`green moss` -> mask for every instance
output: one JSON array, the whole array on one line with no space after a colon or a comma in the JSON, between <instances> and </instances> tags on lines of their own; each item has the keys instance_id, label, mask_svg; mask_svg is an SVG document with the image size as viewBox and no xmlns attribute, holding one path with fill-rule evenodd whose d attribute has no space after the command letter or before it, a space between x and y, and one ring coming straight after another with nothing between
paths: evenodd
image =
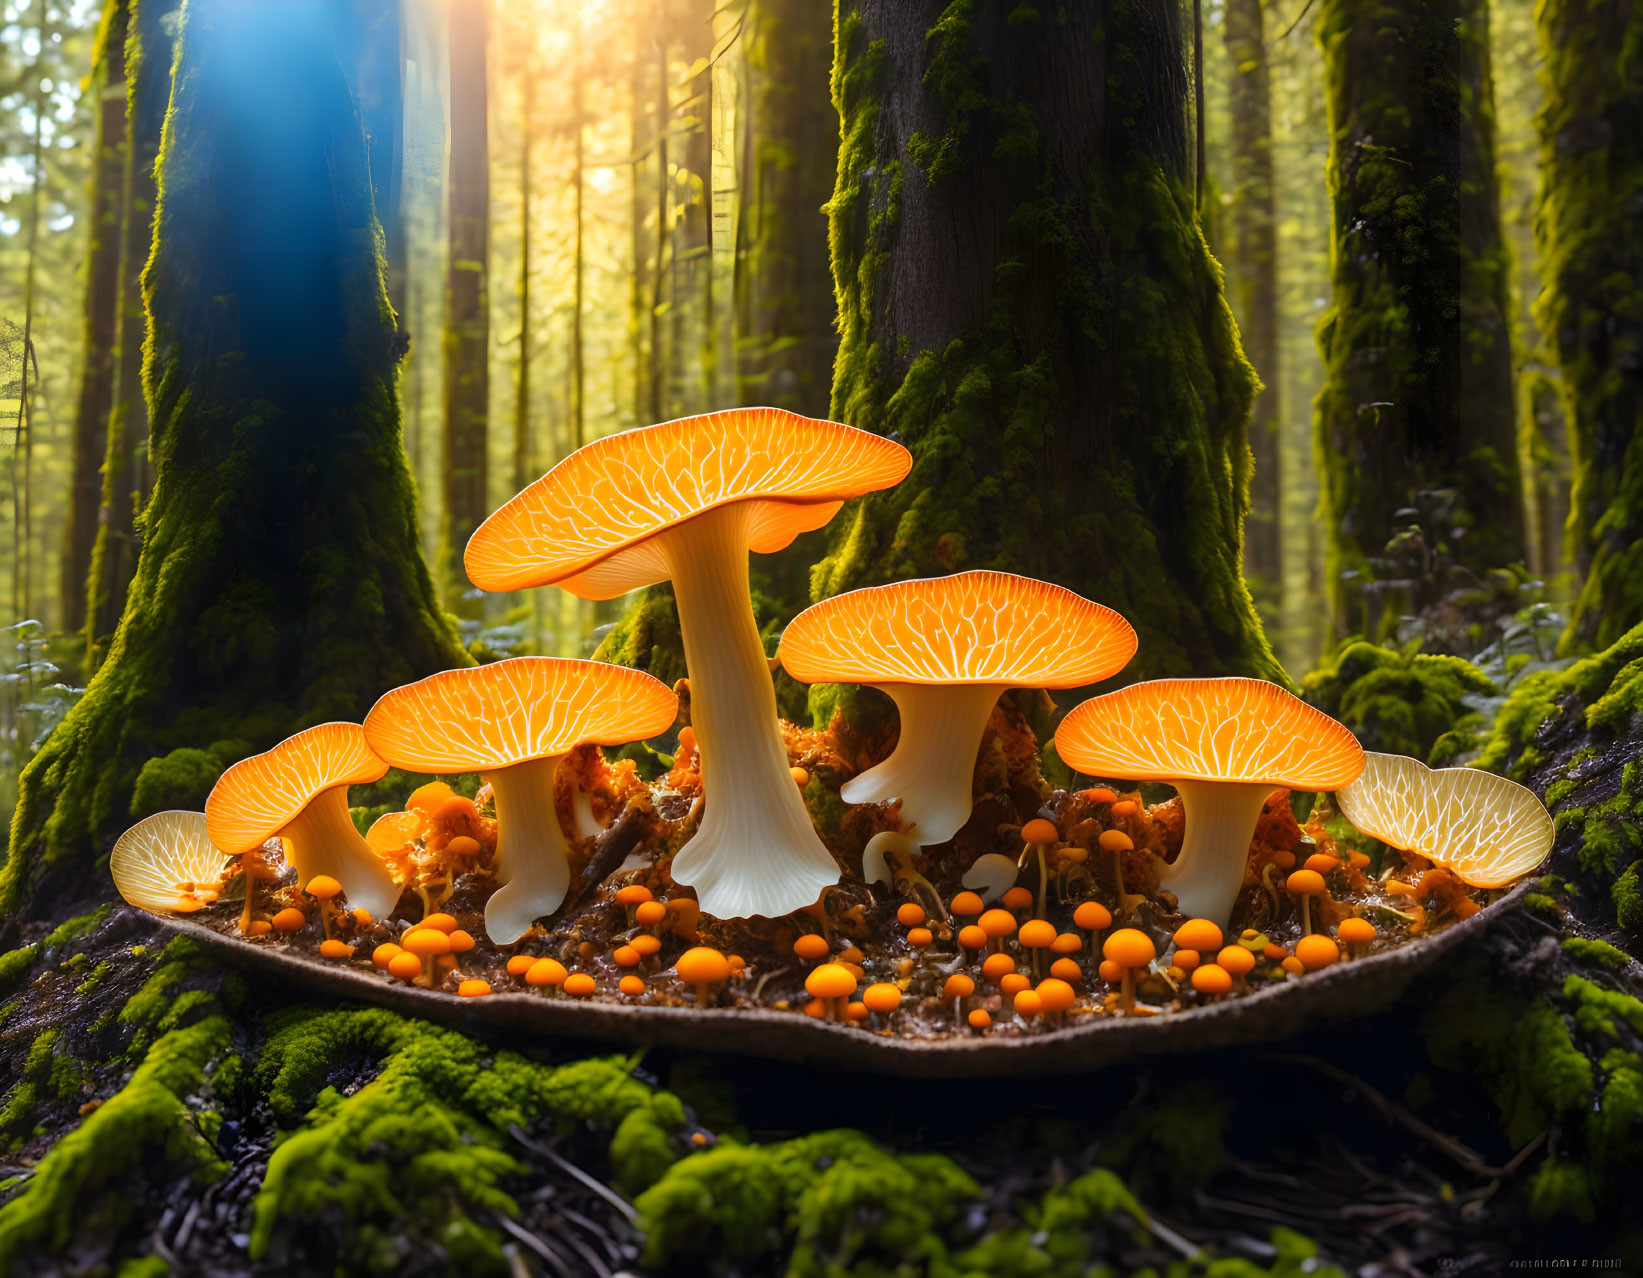
<instances>
[{"instance_id":1,"label":"green moss","mask_svg":"<svg viewBox=\"0 0 1643 1278\"><path fill-rule=\"evenodd\" d=\"M38 953L39 946L29 945L0 955L0 990L7 987L31 968Z\"/></svg>"},{"instance_id":2,"label":"green moss","mask_svg":"<svg viewBox=\"0 0 1643 1278\"><path fill-rule=\"evenodd\" d=\"M209 1144L198 1134L185 1098L202 1088L207 1063L226 1046L230 1030L222 1018L210 1017L159 1038L125 1086L90 1115L80 1127L63 1137L41 1160L32 1179L0 1210L0 1257L18 1261L34 1250L60 1252L95 1207L100 1215L128 1216L133 1211L127 1174L138 1165L150 1173L163 1167L201 1173L219 1173L223 1168ZM0 1273L8 1267L0 1258Z\"/></svg>"},{"instance_id":3,"label":"green moss","mask_svg":"<svg viewBox=\"0 0 1643 1278\"><path fill-rule=\"evenodd\" d=\"M88 935L112 913L112 905L103 905L88 913L66 920L45 937L39 944L43 951L50 952L70 942Z\"/></svg>"},{"instance_id":4,"label":"green moss","mask_svg":"<svg viewBox=\"0 0 1643 1278\"><path fill-rule=\"evenodd\" d=\"M1616 879L1612 887L1611 894L1618 921L1622 927L1634 932L1643 932L1643 860L1634 863Z\"/></svg>"},{"instance_id":5,"label":"green moss","mask_svg":"<svg viewBox=\"0 0 1643 1278\"><path fill-rule=\"evenodd\" d=\"M1367 749L1413 756L1442 767L1463 744L1469 726L1481 723L1482 717L1466 705L1466 697L1495 695L1496 687L1483 672L1462 658L1421 653L1418 640L1397 650L1358 640L1349 640L1318 670L1306 676L1301 693L1309 703L1347 724ZM1434 758L1441 740L1450 758Z\"/></svg>"},{"instance_id":6,"label":"green moss","mask_svg":"<svg viewBox=\"0 0 1643 1278\"><path fill-rule=\"evenodd\" d=\"M252 1255L265 1257L278 1230L300 1237L303 1222L340 1211L349 1222L346 1260L366 1272L392 1272L399 1261L397 1242L409 1229L421 1240L444 1247L466 1267L492 1272L502 1266L499 1239L482 1218L488 1213L516 1214L517 1206L503 1184L522 1169L507 1146L507 1128L547 1118L571 1128L589 1124L610 1133L612 1167L617 1183L636 1188L649 1182L674 1155L671 1138L685 1123L678 1099L640 1083L621 1059L587 1060L553 1069L507 1052L495 1053L458 1034L377 1010L324 1011L305 1007L270 1019L268 1043L250 1079L258 1095L264 1095L284 1131L273 1154L253 1211ZM375 1077L346 1098L322 1083L340 1061L363 1058L376 1063Z\"/></svg>"},{"instance_id":7,"label":"green moss","mask_svg":"<svg viewBox=\"0 0 1643 1278\"><path fill-rule=\"evenodd\" d=\"M183 746L163 756L149 759L138 772L129 809L131 817L139 819L158 812L170 810L201 811L207 797L221 775L224 767L214 755L205 750Z\"/></svg>"},{"instance_id":8,"label":"green moss","mask_svg":"<svg viewBox=\"0 0 1643 1278\"><path fill-rule=\"evenodd\" d=\"M1561 994L1574 1005L1576 1026L1584 1033L1615 1037L1617 1021L1628 1024L1635 1034L1643 1035L1643 1002L1618 990L1604 988L1577 974L1570 974L1565 980Z\"/></svg>"},{"instance_id":9,"label":"green moss","mask_svg":"<svg viewBox=\"0 0 1643 1278\"><path fill-rule=\"evenodd\" d=\"M1091 1272L1091 1266L1111 1259L1107 1255L1090 1255L1089 1238L1093 1226L1104 1235L1111 1231L1139 1246L1150 1239L1145 1213L1121 1179L1106 1169L1097 1169L1046 1193L1040 1203L1024 1205L1022 1226L997 1230L955 1258L959 1272L981 1274L1077 1274Z\"/></svg>"},{"instance_id":10,"label":"green moss","mask_svg":"<svg viewBox=\"0 0 1643 1278\"><path fill-rule=\"evenodd\" d=\"M1613 969L1624 969L1631 961L1630 955L1602 940L1573 936L1563 939L1562 946L1576 961L1599 965Z\"/></svg>"},{"instance_id":11,"label":"green moss","mask_svg":"<svg viewBox=\"0 0 1643 1278\"><path fill-rule=\"evenodd\" d=\"M1536 8L1544 104L1538 121L1542 180L1534 224L1543 287L1535 306L1535 321L1557 353L1574 474L1568 533L1583 583L1564 640L1565 649L1610 645L1643 620L1643 443L1635 362L1643 343L1643 309L1637 302L1643 274L1643 221L1636 213L1643 196L1643 131L1637 128L1636 68L1643 56L1643 9L1611 0L1549 0Z\"/></svg>"},{"instance_id":12,"label":"green moss","mask_svg":"<svg viewBox=\"0 0 1643 1278\"><path fill-rule=\"evenodd\" d=\"M831 1130L768 1146L748 1147L726 1142L674 1164L635 1201L646 1236L646 1264L681 1266L724 1254L747 1262L772 1253L787 1254L785 1273L796 1276L838 1273L839 1257L848 1257L849 1273L890 1273L898 1262L925 1271L944 1264L948 1254L939 1232L979 1190L973 1181L947 1159L936 1156L888 1154L857 1132Z\"/></svg>"}]
</instances>

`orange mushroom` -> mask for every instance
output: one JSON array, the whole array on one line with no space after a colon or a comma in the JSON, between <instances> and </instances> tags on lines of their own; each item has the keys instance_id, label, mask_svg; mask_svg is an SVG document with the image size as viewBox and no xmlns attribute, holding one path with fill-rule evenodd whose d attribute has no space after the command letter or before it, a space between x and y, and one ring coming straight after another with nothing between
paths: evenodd
<instances>
[{"instance_id":1,"label":"orange mushroom","mask_svg":"<svg viewBox=\"0 0 1643 1278\"><path fill-rule=\"evenodd\" d=\"M1300 869L1289 874L1286 880L1286 888L1292 894L1300 897L1302 912L1302 937L1311 933L1310 902L1313 897L1325 894L1326 884L1321 874L1309 869Z\"/></svg>"},{"instance_id":2,"label":"orange mushroom","mask_svg":"<svg viewBox=\"0 0 1643 1278\"><path fill-rule=\"evenodd\" d=\"M1124 928L1113 932L1104 942L1103 953L1106 960L1118 965L1122 969L1120 1007L1127 1015L1134 1012L1134 972L1151 964L1156 957L1156 945L1146 933L1132 928Z\"/></svg>"},{"instance_id":3,"label":"orange mushroom","mask_svg":"<svg viewBox=\"0 0 1643 1278\"><path fill-rule=\"evenodd\" d=\"M1314 934L1302 937L1295 947L1294 957L1299 960L1308 972L1317 971L1332 965L1339 960L1340 955L1337 943L1326 935Z\"/></svg>"},{"instance_id":4,"label":"orange mushroom","mask_svg":"<svg viewBox=\"0 0 1643 1278\"><path fill-rule=\"evenodd\" d=\"M230 855L254 852L276 834L281 840L286 861L296 869L300 883L324 873L339 882L351 909L364 909L376 920L389 916L401 892L390 871L355 828L347 804L347 786L379 780L389 765L369 748L359 724L325 723L292 736L268 751L233 764L218 781L204 805L210 842Z\"/></svg>"},{"instance_id":5,"label":"orange mushroom","mask_svg":"<svg viewBox=\"0 0 1643 1278\"><path fill-rule=\"evenodd\" d=\"M1341 921L1336 930L1337 938L1352 959L1359 957L1363 949L1375 939L1377 931L1373 924L1361 917L1353 916Z\"/></svg>"},{"instance_id":6,"label":"orange mushroom","mask_svg":"<svg viewBox=\"0 0 1643 1278\"><path fill-rule=\"evenodd\" d=\"M1200 964L1191 971L1191 982L1195 990L1208 995L1217 996L1229 993L1233 987L1233 975L1225 968L1216 963Z\"/></svg>"},{"instance_id":7,"label":"orange mushroom","mask_svg":"<svg viewBox=\"0 0 1643 1278\"><path fill-rule=\"evenodd\" d=\"M273 930L286 934L294 933L304 927L307 922L307 918L301 910L294 907L288 907L277 912L271 921Z\"/></svg>"},{"instance_id":8,"label":"orange mushroom","mask_svg":"<svg viewBox=\"0 0 1643 1278\"><path fill-rule=\"evenodd\" d=\"M501 885L485 905L486 931L495 944L509 945L562 903L569 885L570 862L554 796L554 779L561 760L579 744L618 745L656 735L670 727L677 717L677 699L669 687L645 673L606 663L541 657L524 657L440 673L383 695L366 718L364 732L373 749L394 766L417 771L480 772L494 794L498 825L497 862Z\"/></svg>"},{"instance_id":9,"label":"orange mushroom","mask_svg":"<svg viewBox=\"0 0 1643 1278\"><path fill-rule=\"evenodd\" d=\"M730 965L724 953L710 947L695 947L684 952L675 963L675 971L680 981L694 988L699 1008L707 1008L713 987L727 980L731 973Z\"/></svg>"},{"instance_id":10,"label":"orange mushroom","mask_svg":"<svg viewBox=\"0 0 1643 1278\"><path fill-rule=\"evenodd\" d=\"M838 879L838 866L813 828L778 728L774 687L751 605L747 554L780 551L799 534L825 525L846 499L891 486L907 475L912 457L902 445L867 432L766 407L727 411L611 434L579 449L489 517L469 541L463 559L469 577L481 590L506 592L554 584L586 599L611 599L647 585L671 579L685 654L705 808L698 830L671 861L673 880L695 888L703 910L718 917L782 916L806 907Z\"/></svg>"},{"instance_id":11,"label":"orange mushroom","mask_svg":"<svg viewBox=\"0 0 1643 1278\"><path fill-rule=\"evenodd\" d=\"M787 673L803 683L861 683L878 688L896 701L901 725L897 745L887 760L848 781L839 792L846 803L889 803L899 799L902 825L924 846L946 842L967 822L972 808L972 783L979 747L998 697L1010 687L1065 688L1098 683L1124 667L1137 650L1136 632L1120 615L1057 586L1001 572L971 571L943 577L899 582L840 594L813 605L787 625L778 652Z\"/></svg>"},{"instance_id":12,"label":"orange mushroom","mask_svg":"<svg viewBox=\"0 0 1643 1278\"><path fill-rule=\"evenodd\" d=\"M880 982L868 986L862 995L861 1001L867 1010L882 1016L887 1016L898 1008L902 1001L902 991L893 983Z\"/></svg>"},{"instance_id":13,"label":"orange mushroom","mask_svg":"<svg viewBox=\"0 0 1643 1278\"><path fill-rule=\"evenodd\" d=\"M1184 844L1175 861L1161 869L1161 882L1174 893L1183 913L1226 923L1244 879L1251 840L1264 803L1275 789L1332 790L1350 783L1364 768L1364 751L1347 729L1275 684L1251 678L1166 679L1136 685L1081 703L1064 718L1056 732L1057 752L1069 765L1087 774L1172 783L1178 791L1186 817Z\"/></svg>"},{"instance_id":14,"label":"orange mushroom","mask_svg":"<svg viewBox=\"0 0 1643 1278\"><path fill-rule=\"evenodd\" d=\"M562 963L550 957L545 957L535 960L524 974L526 984L533 987L555 989L563 986L569 975L567 970Z\"/></svg>"},{"instance_id":15,"label":"orange mushroom","mask_svg":"<svg viewBox=\"0 0 1643 1278\"><path fill-rule=\"evenodd\" d=\"M1057 933L1053 924L1041 918L1029 920L1021 925L1016 938L1020 945L1031 952L1031 962L1035 975L1041 974L1043 951L1051 947L1057 939Z\"/></svg>"},{"instance_id":16,"label":"orange mushroom","mask_svg":"<svg viewBox=\"0 0 1643 1278\"><path fill-rule=\"evenodd\" d=\"M1254 954L1242 945L1233 944L1224 947L1217 955L1216 964L1229 973L1240 986L1244 984L1244 979L1254 967L1256 962Z\"/></svg>"},{"instance_id":17,"label":"orange mushroom","mask_svg":"<svg viewBox=\"0 0 1643 1278\"><path fill-rule=\"evenodd\" d=\"M152 815L120 835L110 855L110 871L116 887L127 903L151 913L194 913L217 899L232 862L209 838L206 819L201 813L170 811ZM247 863L246 912L248 916L253 886ZM242 919L242 932L250 920Z\"/></svg>"},{"instance_id":18,"label":"orange mushroom","mask_svg":"<svg viewBox=\"0 0 1643 1278\"><path fill-rule=\"evenodd\" d=\"M433 980L433 959L451 953L452 948L449 936L436 928L420 926L406 933L401 943L405 952L415 956L421 961L423 983L431 985Z\"/></svg>"},{"instance_id":19,"label":"orange mushroom","mask_svg":"<svg viewBox=\"0 0 1643 1278\"><path fill-rule=\"evenodd\" d=\"M823 1001L827 1009L828 1018L834 1020L844 1020L849 996L857 990L857 978L847 967L837 963L826 963L814 968L806 980L806 991L815 998Z\"/></svg>"},{"instance_id":20,"label":"orange mushroom","mask_svg":"<svg viewBox=\"0 0 1643 1278\"><path fill-rule=\"evenodd\" d=\"M1391 846L1420 855L1447 868L1468 885L1484 888L1503 887L1535 869L1551 850L1556 831L1543 803L1527 788L1490 773L1467 767L1433 770L1413 758L1371 752L1361 775L1352 784L1337 788L1336 800L1341 812L1355 828Z\"/></svg>"}]
</instances>

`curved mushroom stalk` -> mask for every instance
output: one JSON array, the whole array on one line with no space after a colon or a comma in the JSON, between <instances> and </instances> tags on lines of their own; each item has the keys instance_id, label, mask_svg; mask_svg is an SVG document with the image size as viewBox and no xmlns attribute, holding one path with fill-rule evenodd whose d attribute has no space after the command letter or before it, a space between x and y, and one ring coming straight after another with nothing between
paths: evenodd
<instances>
[{"instance_id":1,"label":"curved mushroom stalk","mask_svg":"<svg viewBox=\"0 0 1643 1278\"><path fill-rule=\"evenodd\" d=\"M1264 804L1277 787L1264 783L1181 780L1174 783L1182 801L1185 824L1183 846L1174 863L1161 867L1160 882L1177 896L1180 911L1189 917L1211 919L1225 928L1244 880L1250 844Z\"/></svg>"},{"instance_id":2,"label":"curved mushroom stalk","mask_svg":"<svg viewBox=\"0 0 1643 1278\"><path fill-rule=\"evenodd\" d=\"M999 853L987 853L978 857L961 880L961 886L978 893L985 905L991 905L1000 900L1007 891L1015 885L1019 876L1019 864L1015 859Z\"/></svg>"},{"instance_id":3,"label":"curved mushroom stalk","mask_svg":"<svg viewBox=\"0 0 1643 1278\"><path fill-rule=\"evenodd\" d=\"M498 878L504 883L486 902L486 934L498 945L513 944L541 917L560 907L571 883L569 856L555 801L555 775L562 756L550 756L483 773L484 780L492 786L498 823Z\"/></svg>"},{"instance_id":4,"label":"curved mushroom stalk","mask_svg":"<svg viewBox=\"0 0 1643 1278\"><path fill-rule=\"evenodd\" d=\"M655 539L672 577L691 687L691 720L696 736L705 805L699 830L672 860L674 881L695 888L702 911L722 918L784 915L809 906L840 877L838 866L817 835L793 777L779 729L773 681L753 615L748 582L750 503L741 502L709 510Z\"/></svg>"},{"instance_id":5,"label":"curved mushroom stalk","mask_svg":"<svg viewBox=\"0 0 1643 1278\"><path fill-rule=\"evenodd\" d=\"M365 909L374 921L387 918L397 903L401 891L386 866L355 828L346 802L346 787L333 787L315 796L279 833L285 858L297 871L299 884L305 884L316 875L329 875L341 884L350 909Z\"/></svg>"},{"instance_id":6,"label":"curved mushroom stalk","mask_svg":"<svg viewBox=\"0 0 1643 1278\"><path fill-rule=\"evenodd\" d=\"M989 684L875 684L896 702L900 716L900 738L889 758L846 783L839 792L846 803L888 803L901 799L901 823L923 846L950 840L968 820L972 809L972 787L979 746L996 702L1007 687Z\"/></svg>"}]
</instances>

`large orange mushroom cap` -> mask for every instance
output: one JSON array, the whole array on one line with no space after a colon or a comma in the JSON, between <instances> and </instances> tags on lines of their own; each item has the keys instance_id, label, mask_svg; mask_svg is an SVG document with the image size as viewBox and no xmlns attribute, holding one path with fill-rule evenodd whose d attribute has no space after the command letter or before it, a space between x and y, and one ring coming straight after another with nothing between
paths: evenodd
<instances>
[{"instance_id":1,"label":"large orange mushroom cap","mask_svg":"<svg viewBox=\"0 0 1643 1278\"><path fill-rule=\"evenodd\" d=\"M385 918L398 900L399 888L388 869L353 826L346 802L347 786L379 780L390 765L370 749L360 725L334 721L295 734L267 752L236 763L222 775L204 805L211 843L233 855L252 851L279 834L287 858L304 884L318 873L335 877L347 894L349 909L363 909L374 918Z\"/></svg>"},{"instance_id":2,"label":"large orange mushroom cap","mask_svg":"<svg viewBox=\"0 0 1643 1278\"><path fill-rule=\"evenodd\" d=\"M782 549L798 534L825 525L846 499L895 485L911 470L911 456L902 445L865 431L772 408L746 408L697 416L609 435L576 451L490 516L468 542L463 561L470 580L483 591L501 592L557 584L586 599L607 599L668 578L666 562L646 542L656 534L714 508L745 500L758 503L749 528L749 549L765 554Z\"/></svg>"},{"instance_id":3,"label":"large orange mushroom cap","mask_svg":"<svg viewBox=\"0 0 1643 1278\"><path fill-rule=\"evenodd\" d=\"M1274 789L1332 790L1350 783L1364 769L1364 751L1346 728L1273 683L1246 677L1154 680L1091 699L1074 708L1057 728L1055 739L1060 758L1085 775L1174 783L1186 814L1185 839L1176 860L1160 870L1160 878L1175 894L1182 912L1226 926L1245 878L1249 845L1263 806Z\"/></svg>"},{"instance_id":4,"label":"large orange mushroom cap","mask_svg":"<svg viewBox=\"0 0 1643 1278\"><path fill-rule=\"evenodd\" d=\"M1346 727L1273 683L1246 677L1152 680L1089 700L1071 710L1055 731L1058 756L1085 775L1162 782L1186 780L1256 783L1307 791L1335 790L1353 781L1364 768L1364 751Z\"/></svg>"},{"instance_id":5,"label":"large orange mushroom cap","mask_svg":"<svg viewBox=\"0 0 1643 1278\"><path fill-rule=\"evenodd\" d=\"M205 815L186 811L167 811L150 816L121 835L110 854L110 871L118 891L127 903L149 912L193 913L217 898L231 859L209 840Z\"/></svg>"},{"instance_id":6,"label":"large orange mushroom cap","mask_svg":"<svg viewBox=\"0 0 1643 1278\"><path fill-rule=\"evenodd\" d=\"M384 694L365 718L364 736L374 750L392 766L420 772L483 772L564 754L580 744L618 745L655 736L671 727L678 714L678 698L669 687L644 672L602 662L530 656L442 672Z\"/></svg>"},{"instance_id":7,"label":"large orange mushroom cap","mask_svg":"<svg viewBox=\"0 0 1643 1278\"><path fill-rule=\"evenodd\" d=\"M1529 789L1493 774L1467 767L1433 770L1414 758L1369 752L1363 772L1350 784L1336 789L1336 800L1342 813L1355 828L1394 847L1417 853L1448 868L1473 887L1503 887L1538 867L1552 848L1556 829L1543 803Z\"/></svg>"},{"instance_id":8,"label":"large orange mushroom cap","mask_svg":"<svg viewBox=\"0 0 1643 1278\"><path fill-rule=\"evenodd\" d=\"M803 682L973 684L1057 688L1095 684L1122 669L1138 650L1136 631L1120 614L1053 584L997 571L971 571L944 577L906 581L848 592L816 603L793 620L780 639L779 655L789 674Z\"/></svg>"},{"instance_id":9,"label":"large orange mushroom cap","mask_svg":"<svg viewBox=\"0 0 1643 1278\"><path fill-rule=\"evenodd\" d=\"M486 903L486 930L496 944L510 944L563 903L570 882L570 861L553 796L558 760L580 743L615 745L656 735L671 726L677 716L677 696L649 674L606 663L532 656L443 672L383 695L366 718L365 735L390 763L410 770L444 772L480 771L492 787L498 820L497 862L503 885Z\"/></svg>"},{"instance_id":10,"label":"large orange mushroom cap","mask_svg":"<svg viewBox=\"0 0 1643 1278\"><path fill-rule=\"evenodd\" d=\"M1097 682L1119 671L1137 651L1135 630L1118 614L1055 585L1000 572L974 571L863 589L824 600L799 615L783 633L778 654L790 675L804 682L854 681L878 687L896 700L901 724L897 747L888 759L845 783L840 793L848 804L898 802L902 830L919 845L938 844L954 836L972 814L971 784L978 750L998 697L1009 687L1071 687Z\"/></svg>"},{"instance_id":11,"label":"large orange mushroom cap","mask_svg":"<svg viewBox=\"0 0 1643 1278\"><path fill-rule=\"evenodd\" d=\"M300 732L267 751L234 764L222 775L207 800L205 808L210 841L229 854L241 854L261 846L298 816L317 795L334 788L376 781L386 774L389 764L370 748L360 724L333 721Z\"/></svg>"}]
</instances>

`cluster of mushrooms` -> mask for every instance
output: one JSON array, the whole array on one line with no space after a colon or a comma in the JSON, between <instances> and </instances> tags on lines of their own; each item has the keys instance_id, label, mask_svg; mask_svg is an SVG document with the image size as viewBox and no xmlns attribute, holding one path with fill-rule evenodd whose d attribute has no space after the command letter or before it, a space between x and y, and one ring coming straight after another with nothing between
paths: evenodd
<instances>
[{"instance_id":1,"label":"cluster of mushrooms","mask_svg":"<svg viewBox=\"0 0 1643 1278\"><path fill-rule=\"evenodd\" d=\"M1100 785L1010 828L1010 849L937 874L943 848L971 821L977 752L1006 690L1086 687L1118 674L1138 650L1135 630L1115 612L1054 585L991 571L859 589L815 604L785 629L779 663L801 683L861 683L888 693L899 711L899 735L889 757L843 781L839 801L878 807L880 828L862 848L861 875L889 926L868 952L832 929L821 899L841 882L841 860L817 832L778 718L773 678L749 601L748 553L771 553L828 522L846 500L899 483L912 464L900 443L845 426L764 408L693 417L602 438L577 451L493 514L472 537L463 559L471 581L488 592L556 585L595 601L670 580L688 669L688 725L679 730L674 769L694 765L700 793L684 822L691 833L670 856L625 864L597 890L615 945L565 939L552 928L589 843L617 817L563 761L669 733L681 717L681 696L644 672L593 661L524 657L444 672L385 694L361 723L322 723L226 770L200 813L161 812L125 833L111 855L111 873L127 902L160 914L215 910L253 944L300 944L389 979L476 997L496 990L669 1005L760 1004L888 1033L924 1031L950 1016L954 1032L1060 1025L1077 1014L1142 1014L1241 993L1252 979L1297 977L1388 943L1351 898L1406 901L1392 916L1420 927L1429 905L1463 916L1479 908L1472 890L1500 888L1537 866L1551 846L1552 822L1531 792L1490 774L1364 752L1346 728L1271 683L1243 678L1170 679L1135 684L1075 706L1054 733L1060 759L1087 777L1173 785L1179 851L1161 858L1165 812ZM1255 863L1250 845L1270 800L1285 791L1328 792L1354 827L1407 855L1370 883L1367 860L1310 826L1304 864L1288 849ZM389 769L483 780L472 799L435 780L361 834L349 814L348 787L380 780ZM1230 931L1238 896L1255 876L1296 903L1300 927L1291 944L1255 928ZM790 946L748 959L704 943L734 921L787 919L800 931ZM479 876L491 890L467 927L446 907L456 884ZM1111 855L1112 884L1069 873L1094 852ZM1150 879L1148 893L1125 891L1125 869Z\"/></svg>"}]
</instances>

